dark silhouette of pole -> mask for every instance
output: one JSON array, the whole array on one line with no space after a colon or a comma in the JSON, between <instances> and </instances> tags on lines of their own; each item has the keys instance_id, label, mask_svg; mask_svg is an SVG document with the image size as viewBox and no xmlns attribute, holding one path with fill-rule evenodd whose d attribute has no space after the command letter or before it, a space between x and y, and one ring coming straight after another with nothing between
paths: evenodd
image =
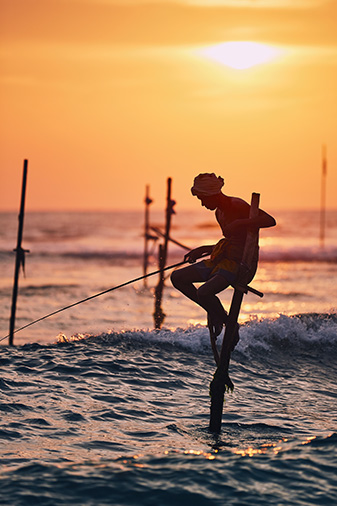
<instances>
[{"instance_id":1,"label":"dark silhouette of pole","mask_svg":"<svg viewBox=\"0 0 337 506\"><path fill-rule=\"evenodd\" d=\"M171 198L171 186L172 182L171 178L168 178L167 183L167 194L166 217L166 221L164 239L164 244L159 246L159 270L160 270L158 283L155 289L155 303L154 318L155 328L160 329L164 320L165 315L161 307L161 304L165 278L164 277L164 271L166 263L167 257L168 243L170 239L170 235L171 217L174 212L173 207L175 203Z\"/></svg>"},{"instance_id":2,"label":"dark silhouette of pole","mask_svg":"<svg viewBox=\"0 0 337 506\"><path fill-rule=\"evenodd\" d=\"M326 213L326 188L327 170L326 147L324 144L322 147L322 162L321 185L321 192L320 215L320 245L323 249L325 245L325 235Z\"/></svg>"},{"instance_id":3,"label":"dark silhouette of pole","mask_svg":"<svg viewBox=\"0 0 337 506\"><path fill-rule=\"evenodd\" d=\"M12 298L11 315L10 319L9 340L9 345L13 346L13 338L15 325L16 303L17 301L18 285L20 266L24 267L24 258L26 250L22 249L22 241L24 218L26 188L27 176L28 160L25 159L24 162L22 184L21 198L20 211L18 218L19 222L18 226L17 245L14 251L16 252L16 257L13 289Z\"/></svg>"},{"instance_id":4,"label":"dark silhouette of pole","mask_svg":"<svg viewBox=\"0 0 337 506\"><path fill-rule=\"evenodd\" d=\"M147 276L146 278L147 273L149 253L148 250L148 242L151 237L150 238L149 229L149 207L152 202L152 200L149 195L149 185L146 186L145 205L145 209L144 232L144 251L143 266L144 282L144 286L147 286Z\"/></svg>"}]
</instances>

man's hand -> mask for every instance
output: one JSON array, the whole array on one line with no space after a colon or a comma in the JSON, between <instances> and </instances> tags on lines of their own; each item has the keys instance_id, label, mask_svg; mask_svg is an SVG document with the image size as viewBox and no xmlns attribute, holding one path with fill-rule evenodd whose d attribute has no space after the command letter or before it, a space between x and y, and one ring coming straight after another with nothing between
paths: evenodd
<instances>
[{"instance_id":1,"label":"man's hand","mask_svg":"<svg viewBox=\"0 0 337 506\"><path fill-rule=\"evenodd\" d=\"M190 263L195 263L198 258L211 254L212 250L213 250L213 246L201 246L199 247L194 249L189 252L184 256L184 260Z\"/></svg>"}]
</instances>

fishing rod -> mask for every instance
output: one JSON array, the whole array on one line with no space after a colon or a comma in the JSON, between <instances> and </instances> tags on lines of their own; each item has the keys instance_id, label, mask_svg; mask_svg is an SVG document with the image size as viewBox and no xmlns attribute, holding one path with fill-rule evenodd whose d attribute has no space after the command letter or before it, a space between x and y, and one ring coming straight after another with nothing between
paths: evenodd
<instances>
[{"instance_id":1,"label":"fishing rod","mask_svg":"<svg viewBox=\"0 0 337 506\"><path fill-rule=\"evenodd\" d=\"M13 335L14 334L35 324L50 317L75 306L98 297L107 293L118 289L143 279L154 275L159 274L164 271L178 267L188 262L189 261L184 259L183 261L177 263L152 272L134 279L128 281L117 286L110 288L98 293L76 302L55 311L39 318L13 331ZM5 339L9 337L9 334L0 339L0 342Z\"/></svg>"}]
</instances>

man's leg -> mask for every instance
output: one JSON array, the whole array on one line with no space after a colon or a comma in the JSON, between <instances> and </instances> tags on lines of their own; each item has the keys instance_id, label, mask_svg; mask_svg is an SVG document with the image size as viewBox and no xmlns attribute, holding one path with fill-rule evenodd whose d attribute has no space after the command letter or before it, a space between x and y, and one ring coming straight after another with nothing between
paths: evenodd
<instances>
[{"instance_id":1,"label":"man's leg","mask_svg":"<svg viewBox=\"0 0 337 506\"><path fill-rule=\"evenodd\" d=\"M223 307L220 300L216 295L218 293L226 289L230 284L224 276L218 274L212 277L196 290L199 303L208 313L208 325L215 338L219 335L227 318L227 313Z\"/></svg>"},{"instance_id":2,"label":"man's leg","mask_svg":"<svg viewBox=\"0 0 337 506\"><path fill-rule=\"evenodd\" d=\"M224 323L226 324L228 316L216 294L227 288L231 283L222 274L217 274L211 278L198 289L198 297L200 305L206 309L208 313L208 326L212 335L216 338L221 333ZM234 335L233 346L231 351L233 351L240 339L239 332L239 324L237 323L235 328ZM227 276L231 276L230 272Z\"/></svg>"},{"instance_id":3,"label":"man's leg","mask_svg":"<svg viewBox=\"0 0 337 506\"><path fill-rule=\"evenodd\" d=\"M219 335L226 319L227 314L218 298L215 294L220 292L228 287L229 283L224 276L218 275L214 276L208 280L204 280L206 272L201 271L196 264L174 271L171 276L172 284L187 297L205 309L208 314L208 326L215 336ZM197 282L205 282L202 286L197 289L194 285Z\"/></svg>"},{"instance_id":4,"label":"man's leg","mask_svg":"<svg viewBox=\"0 0 337 506\"><path fill-rule=\"evenodd\" d=\"M204 282L205 280L202 274L195 265L191 265L186 267L172 272L171 277L171 281L174 287L177 289L190 299L196 303L199 304L197 288L195 287L193 283L200 282Z\"/></svg>"},{"instance_id":5,"label":"man's leg","mask_svg":"<svg viewBox=\"0 0 337 506\"><path fill-rule=\"evenodd\" d=\"M207 311L208 319L208 326L214 338L221 333L223 326L227 319L227 314L216 294L227 288L231 283L223 276L218 274L206 281L205 280L202 272L198 269L196 265L192 265L175 271L171 275L171 279L173 286L183 293L187 297L202 307ZM238 327L237 325L234 347L239 340ZM204 282L204 284L197 289L194 285L195 282Z\"/></svg>"}]
</instances>

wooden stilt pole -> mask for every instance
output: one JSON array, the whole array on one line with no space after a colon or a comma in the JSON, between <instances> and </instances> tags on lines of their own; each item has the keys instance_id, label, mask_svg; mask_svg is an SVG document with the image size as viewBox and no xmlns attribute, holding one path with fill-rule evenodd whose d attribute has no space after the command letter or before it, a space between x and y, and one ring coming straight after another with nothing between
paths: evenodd
<instances>
[{"instance_id":1,"label":"wooden stilt pole","mask_svg":"<svg viewBox=\"0 0 337 506\"><path fill-rule=\"evenodd\" d=\"M173 213L173 209L174 201L171 200L171 188L172 182L171 178L168 178L167 183L167 195L166 216L166 220L164 240L164 244L159 246L159 267L160 271L158 284L155 289L155 303L154 320L155 328L160 329L164 320L165 316L164 312L162 311L161 304L164 285L164 270L166 263L167 258L168 244L170 236L171 217Z\"/></svg>"},{"instance_id":2,"label":"wooden stilt pole","mask_svg":"<svg viewBox=\"0 0 337 506\"><path fill-rule=\"evenodd\" d=\"M14 345L13 339L14 333L15 323L16 305L18 289L18 285L20 266L24 266L24 254L29 250L24 250L21 245L22 241L24 218L25 199L26 191L28 160L25 159L24 162L23 173L22 186L21 197L20 212L18 218L19 219L17 241L17 245L14 251L16 252L16 258L14 276L14 280L12 298L11 314L10 318L9 339L9 345L12 346Z\"/></svg>"},{"instance_id":3,"label":"wooden stilt pole","mask_svg":"<svg viewBox=\"0 0 337 506\"><path fill-rule=\"evenodd\" d=\"M320 245L323 249L325 245L325 222L326 208L325 210L326 204L326 190L327 168L326 151L326 147L324 144L322 147L322 164L321 187L321 194L320 217Z\"/></svg>"},{"instance_id":4,"label":"wooden stilt pole","mask_svg":"<svg viewBox=\"0 0 337 506\"><path fill-rule=\"evenodd\" d=\"M148 261L149 256L148 249L148 242L150 238L149 229L150 228L149 223L149 207L152 202L152 200L149 195L149 185L146 186L145 205L145 209L144 232L144 250L143 269L143 273L145 277L147 275ZM144 278L144 286L147 286L147 278Z\"/></svg>"},{"instance_id":5,"label":"wooden stilt pole","mask_svg":"<svg viewBox=\"0 0 337 506\"><path fill-rule=\"evenodd\" d=\"M232 351L235 332L245 289L240 287L246 287L250 279L252 267L253 267L258 244L258 230L254 231L248 231L241 265L238 277L238 286L235 287L224 335L219 361L217 368L210 386L211 404L209 428L211 432L219 433L221 428L221 424L224 400L224 395L226 390L232 390L234 386L230 378L228 373L231 351ZM251 203L250 218L254 218L258 216L259 208L259 194L253 193Z\"/></svg>"},{"instance_id":6,"label":"wooden stilt pole","mask_svg":"<svg viewBox=\"0 0 337 506\"><path fill-rule=\"evenodd\" d=\"M160 329L166 316L162 309L161 303L162 301L162 297L164 285L164 266L165 268L164 259L164 251L163 253L164 248L162 244L159 244L158 258L159 262L159 279L158 283L155 288L155 302L154 315L153 313L154 319L154 325L156 329Z\"/></svg>"}]
</instances>

